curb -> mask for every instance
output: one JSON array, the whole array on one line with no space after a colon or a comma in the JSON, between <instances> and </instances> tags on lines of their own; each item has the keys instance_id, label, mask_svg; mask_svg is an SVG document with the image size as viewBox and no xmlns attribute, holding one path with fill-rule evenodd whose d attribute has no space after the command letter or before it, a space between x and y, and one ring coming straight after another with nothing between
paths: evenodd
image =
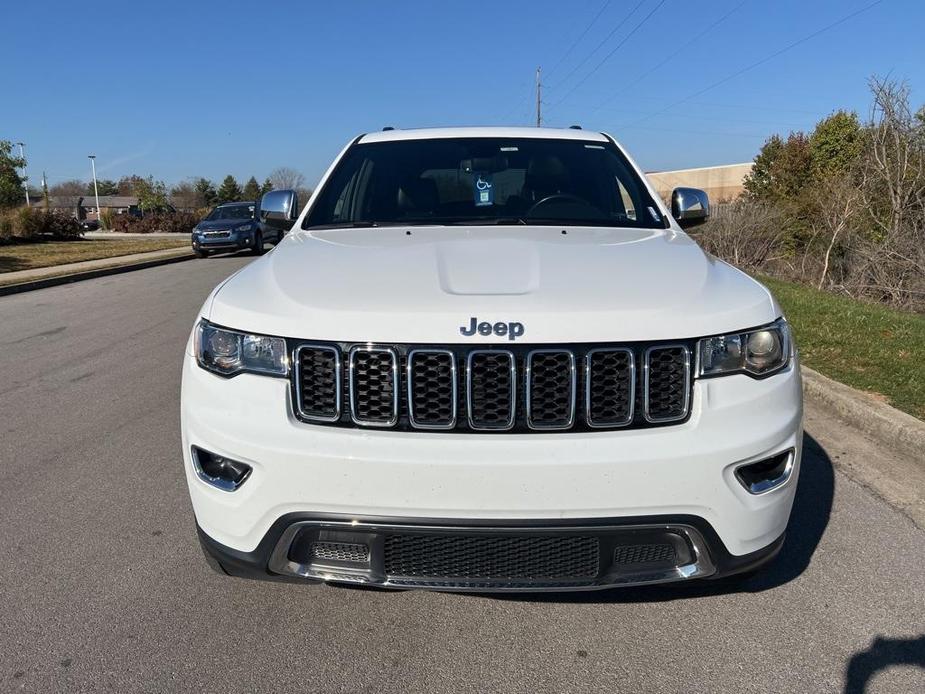
<instances>
[{"instance_id":1,"label":"curb","mask_svg":"<svg viewBox=\"0 0 925 694\"><path fill-rule=\"evenodd\" d=\"M113 265L80 272L49 277L20 283L0 286L0 296L19 293L111 275L196 259L195 255L190 252L182 254L157 258L119 265Z\"/></svg>"},{"instance_id":2,"label":"curb","mask_svg":"<svg viewBox=\"0 0 925 694\"><path fill-rule=\"evenodd\" d=\"M900 448L913 459L925 461L925 422L898 410L865 393L833 380L803 365L802 374L804 394L824 403L850 425L867 434L889 448Z\"/></svg>"}]
</instances>

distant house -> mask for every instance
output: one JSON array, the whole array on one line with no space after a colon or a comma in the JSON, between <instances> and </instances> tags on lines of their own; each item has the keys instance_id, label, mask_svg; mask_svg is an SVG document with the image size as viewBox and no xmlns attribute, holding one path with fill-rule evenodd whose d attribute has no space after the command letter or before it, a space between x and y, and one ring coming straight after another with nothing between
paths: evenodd
<instances>
[{"instance_id":1,"label":"distant house","mask_svg":"<svg viewBox=\"0 0 925 694\"><path fill-rule=\"evenodd\" d=\"M92 196L53 196L49 198L49 208L57 210L70 212L77 220L99 220L99 211L96 207L96 198ZM114 196L99 196L99 205L102 211L110 211L114 214L130 214L136 216L141 216L137 197L112 195ZM44 200L40 199L32 203L33 207L44 208Z\"/></svg>"},{"instance_id":2,"label":"distant house","mask_svg":"<svg viewBox=\"0 0 925 694\"><path fill-rule=\"evenodd\" d=\"M646 176L661 197L670 203L671 191L677 187L691 187L706 191L712 203L729 202L741 195L744 189L743 185L745 177L752 171L753 162L669 171L647 172Z\"/></svg>"}]
</instances>

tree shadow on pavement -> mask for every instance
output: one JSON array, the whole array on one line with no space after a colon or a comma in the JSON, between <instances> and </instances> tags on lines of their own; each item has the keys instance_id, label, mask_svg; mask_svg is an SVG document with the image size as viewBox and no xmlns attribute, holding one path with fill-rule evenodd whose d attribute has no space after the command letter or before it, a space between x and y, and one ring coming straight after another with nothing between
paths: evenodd
<instances>
[{"instance_id":1,"label":"tree shadow on pavement","mask_svg":"<svg viewBox=\"0 0 925 694\"><path fill-rule=\"evenodd\" d=\"M29 268L29 264L21 259L14 256L6 256L0 255L0 273L17 271Z\"/></svg>"},{"instance_id":2,"label":"tree shadow on pavement","mask_svg":"<svg viewBox=\"0 0 925 694\"><path fill-rule=\"evenodd\" d=\"M862 694L875 674L894 665L912 665L925 670L925 633L916 638L902 639L876 638L867 650L853 654L846 669L845 694Z\"/></svg>"},{"instance_id":3,"label":"tree shadow on pavement","mask_svg":"<svg viewBox=\"0 0 925 694\"><path fill-rule=\"evenodd\" d=\"M618 588L600 591L560 593L513 594L497 593L486 597L503 600L538 602L608 603L660 602L741 592L760 592L786 584L800 576L807 568L829 522L834 496L834 472L831 459L819 443L808 434L804 434L801 468L797 491L788 528L795 530L788 534L781 552L775 560L750 578L736 581L734 577L714 581L703 580L686 584L671 584Z\"/></svg>"}]
</instances>

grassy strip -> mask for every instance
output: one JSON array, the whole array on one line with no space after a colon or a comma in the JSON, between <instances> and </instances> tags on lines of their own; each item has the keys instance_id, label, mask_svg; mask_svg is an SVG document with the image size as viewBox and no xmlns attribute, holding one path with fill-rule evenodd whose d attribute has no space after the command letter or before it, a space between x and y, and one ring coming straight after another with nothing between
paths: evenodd
<instances>
[{"instance_id":1,"label":"grassy strip","mask_svg":"<svg viewBox=\"0 0 925 694\"><path fill-rule=\"evenodd\" d=\"M174 248L189 247L191 241L187 238L124 239L112 240L83 240L5 245L0 247L0 273L54 266L69 263L115 257L126 255Z\"/></svg>"},{"instance_id":2,"label":"grassy strip","mask_svg":"<svg viewBox=\"0 0 925 694\"><path fill-rule=\"evenodd\" d=\"M925 421L925 316L895 310L835 295L807 286L765 277L760 277L777 298L792 326L803 363L825 375L855 388L882 396L893 406Z\"/></svg>"}]
</instances>

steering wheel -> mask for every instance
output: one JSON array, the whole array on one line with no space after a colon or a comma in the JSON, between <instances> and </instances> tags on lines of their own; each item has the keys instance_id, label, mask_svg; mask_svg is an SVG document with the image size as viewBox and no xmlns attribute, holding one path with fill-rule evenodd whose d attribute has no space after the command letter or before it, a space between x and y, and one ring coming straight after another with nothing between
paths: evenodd
<instances>
[{"instance_id":1,"label":"steering wheel","mask_svg":"<svg viewBox=\"0 0 925 694\"><path fill-rule=\"evenodd\" d=\"M538 208L548 203L557 201L577 203L589 207L593 207L589 202L575 195L569 194L562 194L560 193L547 196L534 203L526 212L523 216L528 217Z\"/></svg>"}]
</instances>

